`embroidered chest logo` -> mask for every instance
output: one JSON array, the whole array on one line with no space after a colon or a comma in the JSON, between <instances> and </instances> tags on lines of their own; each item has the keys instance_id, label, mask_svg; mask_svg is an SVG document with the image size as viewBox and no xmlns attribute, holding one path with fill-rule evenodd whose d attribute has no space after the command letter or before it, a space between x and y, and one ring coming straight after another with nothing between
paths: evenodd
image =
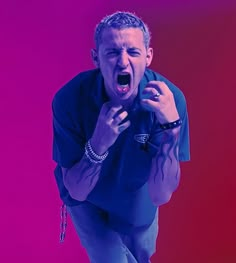
<instances>
[{"instance_id":1,"label":"embroidered chest logo","mask_svg":"<svg viewBox=\"0 0 236 263\"><path fill-rule=\"evenodd\" d=\"M134 140L135 140L140 143L143 144L145 144L148 140L150 136L150 134L135 134L134 136Z\"/></svg>"}]
</instances>

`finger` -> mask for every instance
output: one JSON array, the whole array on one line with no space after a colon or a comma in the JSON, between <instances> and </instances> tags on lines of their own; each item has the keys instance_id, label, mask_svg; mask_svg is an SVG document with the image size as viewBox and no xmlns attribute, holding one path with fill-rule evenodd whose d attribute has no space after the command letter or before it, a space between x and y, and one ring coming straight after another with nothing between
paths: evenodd
<instances>
[{"instance_id":1,"label":"finger","mask_svg":"<svg viewBox=\"0 0 236 263\"><path fill-rule=\"evenodd\" d=\"M157 89L161 95L164 95L170 93L170 90L165 82L161 81L151 81L146 85L147 89L148 87Z\"/></svg>"},{"instance_id":2,"label":"finger","mask_svg":"<svg viewBox=\"0 0 236 263\"><path fill-rule=\"evenodd\" d=\"M106 102L102 105L102 107L100 111L100 115L106 115L109 110L110 110L111 106L111 105L110 101Z\"/></svg>"},{"instance_id":3,"label":"finger","mask_svg":"<svg viewBox=\"0 0 236 263\"><path fill-rule=\"evenodd\" d=\"M158 107L160 102L159 102L155 100L155 101L148 99L142 99L141 102L146 109L151 110L157 110Z\"/></svg>"},{"instance_id":4,"label":"finger","mask_svg":"<svg viewBox=\"0 0 236 263\"><path fill-rule=\"evenodd\" d=\"M106 118L109 120L112 120L114 116L118 111L122 109L122 106L120 105L118 106L114 106L110 108L106 114Z\"/></svg>"},{"instance_id":5,"label":"finger","mask_svg":"<svg viewBox=\"0 0 236 263\"><path fill-rule=\"evenodd\" d=\"M113 119L112 124L112 126L115 126L121 123L128 115L127 111L124 111L121 113Z\"/></svg>"},{"instance_id":6,"label":"finger","mask_svg":"<svg viewBox=\"0 0 236 263\"><path fill-rule=\"evenodd\" d=\"M149 88L147 87L143 90L143 94L146 95L144 99L159 99L157 98L161 95L160 93L157 89L153 88Z\"/></svg>"},{"instance_id":7,"label":"finger","mask_svg":"<svg viewBox=\"0 0 236 263\"><path fill-rule=\"evenodd\" d=\"M118 132L119 134L123 132L125 130L130 126L131 122L129 120L127 121L121 125L119 126L118 127Z\"/></svg>"}]
</instances>

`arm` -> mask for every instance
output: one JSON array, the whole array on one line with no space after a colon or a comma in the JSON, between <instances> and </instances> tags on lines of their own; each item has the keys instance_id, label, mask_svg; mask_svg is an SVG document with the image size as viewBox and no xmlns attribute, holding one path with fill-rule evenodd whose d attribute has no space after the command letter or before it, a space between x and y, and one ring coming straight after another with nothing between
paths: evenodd
<instances>
[{"instance_id":1,"label":"arm","mask_svg":"<svg viewBox=\"0 0 236 263\"><path fill-rule=\"evenodd\" d=\"M152 162L150 176L148 180L149 193L154 204L158 206L168 202L178 186L180 178L179 151L179 147L180 127L176 127L171 129L164 129L158 133L154 143L158 148L157 154L153 157ZM173 94L165 83L160 81L150 81L144 90L143 93L148 95L148 98L141 101L144 107L154 112L158 121L161 125L173 122L179 119L179 114L176 107Z\"/></svg>"},{"instance_id":2,"label":"arm","mask_svg":"<svg viewBox=\"0 0 236 263\"><path fill-rule=\"evenodd\" d=\"M151 171L150 176L148 182L149 192L153 203L157 206L167 203L178 186L180 178L180 167L178 159L178 142L180 130L180 126L176 128L171 130L166 130L162 132L160 140L159 150L154 158L153 156Z\"/></svg>"},{"instance_id":3,"label":"arm","mask_svg":"<svg viewBox=\"0 0 236 263\"><path fill-rule=\"evenodd\" d=\"M105 103L102 108L100 112L94 132L92 138L90 139L90 143L93 153L100 156L107 152L110 147L114 144L119 135L126 129L130 126L130 121L127 121L121 124L120 124L127 116L128 114L125 110L118 114L118 112L123 108L120 106L112 106L111 103ZM71 197L79 201L84 201L88 195L94 188L99 179L100 174L102 166L102 162L98 162L91 156L87 153L89 155L84 154L81 160L72 167L70 169L62 168L63 178L63 182L69 193Z\"/></svg>"},{"instance_id":4,"label":"arm","mask_svg":"<svg viewBox=\"0 0 236 263\"><path fill-rule=\"evenodd\" d=\"M64 184L72 198L79 201L84 201L89 193L92 191L98 181L102 165L101 163L93 163L87 158L85 153L80 161L80 162L76 163L73 167L69 169L65 168L62 168L63 178Z\"/></svg>"}]
</instances>

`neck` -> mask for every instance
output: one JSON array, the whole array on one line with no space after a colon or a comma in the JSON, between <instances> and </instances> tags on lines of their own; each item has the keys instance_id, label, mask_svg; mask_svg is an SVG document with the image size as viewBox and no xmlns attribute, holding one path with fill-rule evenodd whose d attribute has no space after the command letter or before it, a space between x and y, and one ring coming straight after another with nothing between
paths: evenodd
<instances>
[{"instance_id":1,"label":"neck","mask_svg":"<svg viewBox=\"0 0 236 263\"><path fill-rule=\"evenodd\" d=\"M130 98L126 100L121 100L111 99L112 106L113 105L121 105L123 108L123 110L128 111L132 108L135 100L135 98Z\"/></svg>"},{"instance_id":2,"label":"neck","mask_svg":"<svg viewBox=\"0 0 236 263\"><path fill-rule=\"evenodd\" d=\"M138 95L139 94L133 93L128 99L124 100L117 98L112 97L114 98L111 97L113 96L109 96L111 101L113 105L122 105L124 110L130 110L134 104L135 101Z\"/></svg>"}]
</instances>

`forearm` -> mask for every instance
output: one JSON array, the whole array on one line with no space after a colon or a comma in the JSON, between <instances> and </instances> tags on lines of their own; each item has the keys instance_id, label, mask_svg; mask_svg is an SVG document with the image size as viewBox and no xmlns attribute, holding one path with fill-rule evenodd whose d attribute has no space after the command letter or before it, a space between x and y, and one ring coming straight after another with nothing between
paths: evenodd
<instances>
[{"instance_id":1,"label":"forearm","mask_svg":"<svg viewBox=\"0 0 236 263\"><path fill-rule=\"evenodd\" d=\"M173 192L175 191L178 186L180 178L180 167L178 157L178 143L179 137L180 127L170 130L163 131L160 139L159 146L159 150L155 156L153 157L151 171L148 183L150 195L152 200L155 205L159 206L169 201L171 197Z\"/></svg>"},{"instance_id":2,"label":"forearm","mask_svg":"<svg viewBox=\"0 0 236 263\"><path fill-rule=\"evenodd\" d=\"M64 184L68 191L71 197L79 201L85 201L89 193L93 190L99 178L100 173L102 165L101 163L94 163L89 160L86 156L85 153L84 155L80 161L71 168L69 169L62 168L63 172L63 176Z\"/></svg>"}]
</instances>

